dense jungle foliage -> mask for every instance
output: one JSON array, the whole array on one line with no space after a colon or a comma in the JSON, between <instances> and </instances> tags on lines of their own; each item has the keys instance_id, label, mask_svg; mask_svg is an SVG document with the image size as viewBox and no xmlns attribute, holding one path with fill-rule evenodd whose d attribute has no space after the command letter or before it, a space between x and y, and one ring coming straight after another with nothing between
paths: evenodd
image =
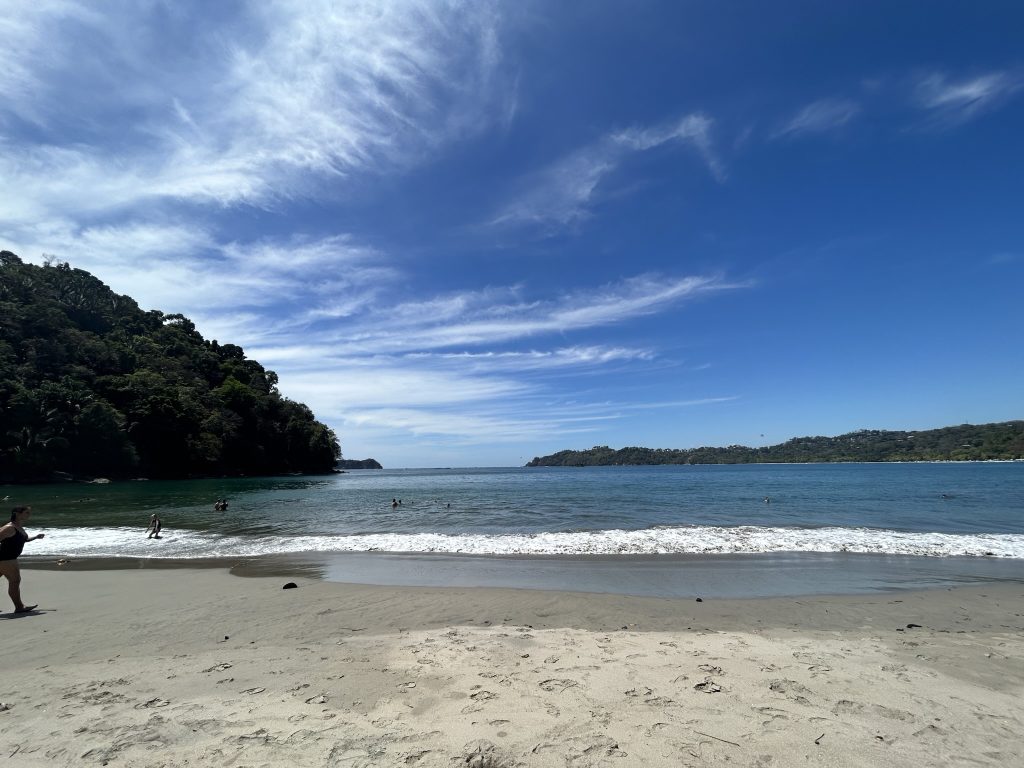
<instances>
[{"instance_id":1,"label":"dense jungle foliage","mask_svg":"<svg viewBox=\"0 0 1024 768\"><path fill-rule=\"evenodd\" d=\"M756 448L735 445L723 448L705 447L690 449L657 449L630 447L617 450L602 445L584 451L566 450L547 456L535 458L525 466L600 466L623 465L781 463L824 462L869 462L963 460L1008 460L1024 458L1024 420L982 425L962 425L918 432L863 430L834 437L799 437L778 445Z\"/></svg>"},{"instance_id":2,"label":"dense jungle foliage","mask_svg":"<svg viewBox=\"0 0 1024 768\"><path fill-rule=\"evenodd\" d=\"M178 477L330 471L342 454L334 432L316 419L308 407L279 395L277 374L246 358L242 347L204 340L188 317L141 310L133 299L115 293L91 274L60 262L40 267L24 263L9 251L0 251L0 482L48 480L65 473L74 477Z\"/></svg>"}]
</instances>

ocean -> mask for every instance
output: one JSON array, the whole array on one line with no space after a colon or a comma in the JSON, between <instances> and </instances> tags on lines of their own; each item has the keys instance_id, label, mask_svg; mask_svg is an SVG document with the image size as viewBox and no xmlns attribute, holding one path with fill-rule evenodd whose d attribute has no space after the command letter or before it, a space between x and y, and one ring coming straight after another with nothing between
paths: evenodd
<instances>
[{"instance_id":1,"label":"ocean","mask_svg":"<svg viewBox=\"0 0 1024 768\"><path fill-rule=\"evenodd\" d=\"M35 510L29 532L43 531L47 537L26 546L27 561L116 559L138 565L228 558L254 568L291 563L324 578L375 583L448 584L576 589L677 595L703 588L708 594L791 594L856 591L1024 578L1024 463L972 463L732 465L633 467L356 470L330 476L154 481L7 487L8 504L31 504ZM159 514L165 527L159 540L147 539L144 530L152 513ZM213 511L217 498L228 499L228 511Z\"/></svg>"}]
</instances>

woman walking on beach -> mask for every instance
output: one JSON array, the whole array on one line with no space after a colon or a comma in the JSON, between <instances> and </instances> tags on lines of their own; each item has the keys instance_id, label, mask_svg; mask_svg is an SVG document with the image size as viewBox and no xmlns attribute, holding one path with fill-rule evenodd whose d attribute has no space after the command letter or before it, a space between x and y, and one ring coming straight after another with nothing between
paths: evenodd
<instances>
[{"instance_id":1,"label":"woman walking on beach","mask_svg":"<svg viewBox=\"0 0 1024 768\"><path fill-rule=\"evenodd\" d=\"M0 572L8 581L8 593L15 606L15 613L25 613L34 610L37 605L25 606L21 599L20 590L21 575L17 560L26 542L43 538L44 534L40 533L31 537L23 529L23 524L29 520L31 515L31 507L15 507L11 513L11 520L0 529Z\"/></svg>"}]
</instances>

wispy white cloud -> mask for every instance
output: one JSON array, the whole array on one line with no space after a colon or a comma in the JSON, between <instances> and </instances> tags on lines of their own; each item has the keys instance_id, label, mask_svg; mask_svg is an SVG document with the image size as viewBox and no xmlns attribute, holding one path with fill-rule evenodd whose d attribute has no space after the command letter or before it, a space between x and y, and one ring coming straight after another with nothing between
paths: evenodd
<instances>
[{"instance_id":1,"label":"wispy white cloud","mask_svg":"<svg viewBox=\"0 0 1024 768\"><path fill-rule=\"evenodd\" d=\"M281 375L281 387L335 421L359 432L400 429L420 437L432 435L463 444L515 442L570 432L596 430L596 423L622 418L633 406L606 400L568 404L552 397L551 375L579 375L616 366L654 365L658 359L654 349L585 345L524 350L513 347L527 339L586 330L661 311L706 293L739 287L713 278L670 278L647 275L594 289L553 297L529 297L530 286L495 287L391 306L384 300L354 317L337 319L333 326L321 328L313 344L295 327L269 333L248 351ZM724 401L722 397L646 404L648 408L700 407Z\"/></svg>"},{"instance_id":2,"label":"wispy white cloud","mask_svg":"<svg viewBox=\"0 0 1024 768\"><path fill-rule=\"evenodd\" d=\"M64 222L32 229L23 241L7 246L36 262L51 254L97 274L116 290L134 296L144 307L183 312L195 318L200 327L215 328L218 337L233 329L239 334L236 342L274 348L310 333L315 323L317 338L332 346L335 356L481 350L534 337L605 327L660 312L701 296L744 287L715 276L639 275L593 289L578 289L555 296L526 296L524 285L499 286L400 300L395 296L407 295L406 275L383 254L344 235L315 239L297 236L273 240L219 243L214 233L195 226L133 222L115 226L77 228ZM247 326L231 321L232 315L247 318L256 310L268 310L268 320ZM590 360L615 356L591 350ZM311 275L329 275L328 281L310 280ZM581 363L585 357L577 350L575 357Z\"/></svg>"},{"instance_id":3,"label":"wispy white cloud","mask_svg":"<svg viewBox=\"0 0 1024 768\"><path fill-rule=\"evenodd\" d=\"M378 363L374 366L346 367L342 371L329 369L317 371L287 372L284 376L289 392L308 403L315 403L327 413L337 413L339 408L347 412L360 410L366 407L393 406L400 404L405 407L430 406L488 401L527 392L528 387L519 381L497 377L467 376L455 371L443 371L389 366Z\"/></svg>"},{"instance_id":4,"label":"wispy white cloud","mask_svg":"<svg viewBox=\"0 0 1024 768\"><path fill-rule=\"evenodd\" d=\"M825 133L836 130L847 124L860 112L861 108L857 102L844 98L827 98L810 103L802 108L773 134L770 138L780 138L811 134Z\"/></svg>"},{"instance_id":5,"label":"wispy white cloud","mask_svg":"<svg viewBox=\"0 0 1024 768\"><path fill-rule=\"evenodd\" d=\"M1024 72L1004 70L966 78L952 79L943 73L930 73L919 77L914 86L915 104L930 114L930 125L940 127L952 127L965 123L999 107L1015 95L1024 85Z\"/></svg>"},{"instance_id":6,"label":"wispy white cloud","mask_svg":"<svg viewBox=\"0 0 1024 768\"><path fill-rule=\"evenodd\" d=\"M334 344L309 343L298 340L293 344L278 346L253 346L248 349L253 356L273 366L282 365L296 371L330 369L336 371L373 368L383 371L408 373L423 370L458 371L463 374L523 373L529 371L552 371L571 368L574 372L605 367L610 364L653 361L658 357L653 350L642 348L610 347L598 345L563 347L549 350L505 351L415 352L392 355L381 354L353 355L341 355Z\"/></svg>"},{"instance_id":7,"label":"wispy white cloud","mask_svg":"<svg viewBox=\"0 0 1024 768\"><path fill-rule=\"evenodd\" d=\"M697 151L714 177L720 181L724 180L724 169L713 148L711 119L701 114L690 114L672 123L647 127L635 127L609 134L594 143L568 154L550 166L524 180L522 190L491 220L490 224L536 224L562 226L574 224L588 217L601 182L624 163L631 154L673 144L686 145Z\"/></svg>"},{"instance_id":8,"label":"wispy white cloud","mask_svg":"<svg viewBox=\"0 0 1024 768\"><path fill-rule=\"evenodd\" d=\"M646 275L629 279L597 290L581 291L554 299L498 303L482 300L482 296L497 297L500 291L471 292L443 297L437 302L426 302L428 307L437 303L448 309L433 317L418 301L369 313L330 338L342 354L395 353L487 346L549 334L557 334L606 326L665 310L686 300L716 292L738 288L739 284L712 277L662 277ZM457 312L451 310L452 305L460 308Z\"/></svg>"},{"instance_id":9,"label":"wispy white cloud","mask_svg":"<svg viewBox=\"0 0 1024 768\"><path fill-rule=\"evenodd\" d=\"M29 261L40 262L47 258L69 261L76 267L92 272L118 292L133 295L145 309L175 307L174 311L188 312L202 309L205 304L223 297L223 285L218 285L216 269L202 256L216 245L211 233L201 227L176 224L128 221L115 225L79 227L67 220L50 220L20 229L5 239L5 245ZM249 279L240 274L229 275L235 282Z\"/></svg>"},{"instance_id":10,"label":"wispy white cloud","mask_svg":"<svg viewBox=\"0 0 1024 768\"><path fill-rule=\"evenodd\" d=\"M128 221L118 225L76 227L69 222L58 221L20 230L20 240L10 240L4 245L31 261L40 262L46 257L55 257L96 274L118 292L132 295L143 307L186 313L198 321L217 319L217 327L234 328L248 340L255 332L224 320L228 312L250 318L252 310L273 308L281 312L280 319L255 325L262 333L271 330L267 326L303 327L318 316L343 317L342 306L363 307L400 274L392 267L381 264L378 251L356 243L349 235L338 235L317 239L295 236L277 240L263 239L251 242L219 242L214 233L195 224ZM335 275L331 279L310 283L310 274Z\"/></svg>"},{"instance_id":11,"label":"wispy white cloud","mask_svg":"<svg viewBox=\"0 0 1024 768\"><path fill-rule=\"evenodd\" d=\"M314 193L327 178L334 184L348 175L416 164L439 146L511 117L499 79L504 78L496 3L440 3L406 0L384 3L368 0L270 0L239 7L227 27L208 14L202 27L168 7L158 14L152 4L47 2L12 5L0 23L0 126L14 119L31 122L41 130L9 134L3 153L0 225L22 224L55 215L86 216L159 201L271 204L274 199ZM72 127L80 133L72 145L51 143L49 136ZM154 45L166 33L181 38L171 45Z\"/></svg>"},{"instance_id":12,"label":"wispy white cloud","mask_svg":"<svg viewBox=\"0 0 1024 768\"><path fill-rule=\"evenodd\" d=\"M61 69L61 51L53 48L54 37L59 34L57 27L63 20L69 23L89 24L96 15L87 5L66 0L39 0L31 3L7 3L0 15L0 128L18 120L38 126L46 124L48 110L45 103L50 95L52 73Z\"/></svg>"},{"instance_id":13,"label":"wispy white cloud","mask_svg":"<svg viewBox=\"0 0 1024 768\"><path fill-rule=\"evenodd\" d=\"M485 371L504 370L521 372L528 370L551 370L563 368L579 369L591 366L604 366L611 363L654 360L656 354L650 349L615 347L592 345L559 348L551 350L465 352L445 353L411 353L405 357L422 362L438 361L448 364L456 364L468 371Z\"/></svg>"},{"instance_id":14,"label":"wispy white cloud","mask_svg":"<svg viewBox=\"0 0 1024 768\"><path fill-rule=\"evenodd\" d=\"M710 118L698 113L685 116L676 122L671 124L642 128L634 127L611 135L611 142L635 151L646 151L669 143L678 142L691 144L699 153L716 179L720 181L724 180L725 174L721 163L714 151L711 134L713 123Z\"/></svg>"},{"instance_id":15,"label":"wispy white cloud","mask_svg":"<svg viewBox=\"0 0 1024 768\"><path fill-rule=\"evenodd\" d=\"M398 430L413 435L417 438L447 438L447 443L461 446L488 445L538 440L556 433L563 436L598 431L601 425L619 417L609 414L575 418L560 417L553 413L547 418L539 414L533 417L524 417L521 410L517 413L461 407L450 411L400 408L366 409L352 416L342 416L343 422L359 429Z\"/></svg>"},{"instance_id":16,"label":"wispy white cloud","mask_svg":"<svg viewBox=\"0 0 1024 768\"><path fill-rule=\"evenodd\" d=\"M706 405L711 405L735 401L741 399L737 396L723 396L721 397L711 397L686 400L659 402L652 402L630 403L619 407L625 410L646 410L701 406Z\"/></svg>"},{"instance_id":17,"label":"wispy white cloud","mask_svg":"<svg viewBox=\"0 0 1024 768\"><path fill-rule=\"evenodd\" d=\"M439 439L449 444L467 446L546 441L553 435L564 436L603 432L610 424L630 418L630 411L655 410L675 411L711 407L736 400L736 397L701 398L692 400L637 403L625 403L610 401L553 401L534 394L512 395L494 402L484 403L464 402L441 408L413 408L401 407L365 408L349 413L338 413L339 421L363 430L386 432L397 430L409 431L419 439Z\"/></svg>"},{"instance_id":18,"label":"wispy white cloud","mask_svg":"<svg viewBox=\"0 0 1024 768\"><path fill-rule=\"evenodd\" d=\"M419 408L401 407L363 408L349 412L342 408L336 417L342 422L358 429L384 432L399 430L413 434L419 439L440 438L451 444L466 446L548 440L554 433L561 436L601 432L610 423L624 419L630 410L685 409L716 405L736 399L732 397L698 399L687 401L654 402L641 405L610 402L547 402L535 396L527 395L517 397L513 395L497 402L484 404L465 401L441 407Z\"/></svg>"}]
</instances>

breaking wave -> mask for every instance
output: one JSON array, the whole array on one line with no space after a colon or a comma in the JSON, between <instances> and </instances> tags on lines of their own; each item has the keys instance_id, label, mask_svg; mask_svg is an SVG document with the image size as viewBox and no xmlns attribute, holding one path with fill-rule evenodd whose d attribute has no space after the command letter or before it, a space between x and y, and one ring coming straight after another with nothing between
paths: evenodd
<instances>
[{"instance_id":1,"label":"breaking wave","mask_svg":"<svg viewBox=\"0 0 1024 768\"><path fill-rule=\"evenodd\" d=\"M815 528L735 526L654 527L641 530L611 530L517 534L388 533L359 535L235 536L189 530L165 529L160 540L148 540L138 528L60 528L48 530L47 537L26 547L25 556L173 558L180 559L259 556L273 554L374 552L379 553L437 553L485 555L564 555L727 554L789 552L828 553L844 552L923 556L970 556L1024 559L1024 534L959 534L836 527Z\"/></svg>"}]
</instances>

